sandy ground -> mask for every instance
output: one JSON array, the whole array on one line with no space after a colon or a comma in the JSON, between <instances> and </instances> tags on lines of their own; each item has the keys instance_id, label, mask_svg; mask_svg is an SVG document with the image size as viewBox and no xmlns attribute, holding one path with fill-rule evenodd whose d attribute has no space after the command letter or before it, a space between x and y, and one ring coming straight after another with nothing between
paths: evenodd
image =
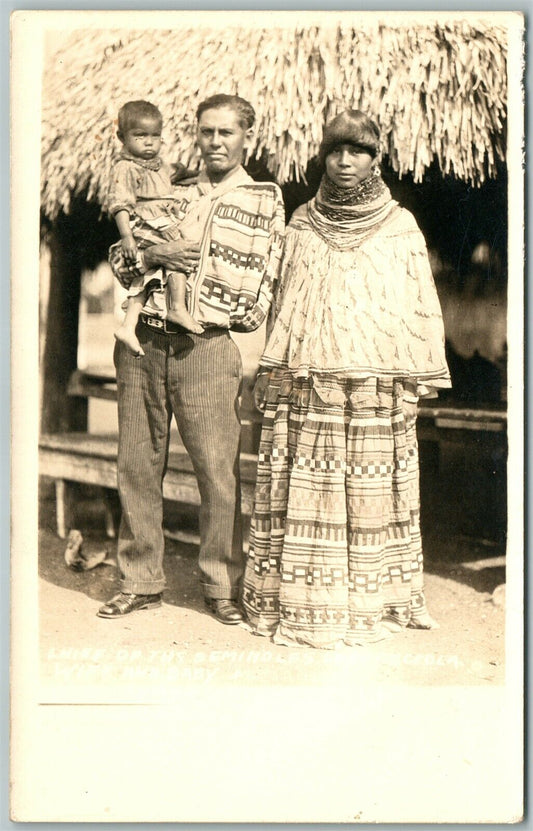
<instances>
[{"instance_id":1,"label":"sandy ground","mask_svg":"<svg viewBox=\"0 0 533 831\"><path fill-rule=\"evenodd\" d=\"M117 573L114 565L100 565L87 572L74 572L64 563L65 542L56 536L53 526L53 503L47 499L42 506L39 565L41 674L44 698L75 698L82 689L91 687L102 700L135 687L136 695L161 692L166 696L184 685L237 684L276 684L287 685L359 682L425 685L496 685L504 683L505 561L501 543L462 534L445 535L437 522L425 534L427 603L432 615L440 622L440 629L431 631L407 630L377 644L363 648L344 648L334 651L291 648L275 645L269 639L253 636L245 625L223 626L205 610L198 580L196 518L186 513L169 518L168 525L179 522L181 540L167 538L165 566L168 586L161 609L137 612L122 619L107 621L96 617L97 608L113 594L117 586ZM82 499L78 513L84 522L84 545L87 553L107 549L113 558L115 543L105 537L99 499Z\"/></svg>"}]
</instances>

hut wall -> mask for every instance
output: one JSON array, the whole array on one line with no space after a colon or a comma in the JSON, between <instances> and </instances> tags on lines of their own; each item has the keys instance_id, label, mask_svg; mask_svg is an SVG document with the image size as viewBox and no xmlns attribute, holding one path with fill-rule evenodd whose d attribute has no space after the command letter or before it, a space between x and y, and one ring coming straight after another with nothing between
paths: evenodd
<instances>
[{"instance_id":1,"label":"hut wall","mask_svg":"<svg viewBox=\"0 0 533 831\"><path fill-rule=\"evenodd\" d=\"M41 427L43 432L51 433L67 430L85 430L87 425L87 403L83 400L66 396L69 377L77 365L78 331L81 268L77 249L72 239L74 231L71 218L60 216L55 222L47 235L50 254L50 279L48 297L46 305L46 330L41 371L42 377L42 404Z\"/></svg>"}]
</instances>

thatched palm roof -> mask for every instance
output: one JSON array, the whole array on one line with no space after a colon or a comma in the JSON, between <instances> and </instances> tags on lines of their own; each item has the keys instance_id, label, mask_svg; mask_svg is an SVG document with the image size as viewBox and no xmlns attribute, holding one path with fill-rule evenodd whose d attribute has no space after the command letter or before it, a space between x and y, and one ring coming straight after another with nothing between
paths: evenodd
<instances>
[{"instance_id":1,"label":"thatched palm roof","mask_svg":"<svg viewBox=\"0 0 533 831\"><path fill-rule=\"evenodd\" d=\"M288 25L216 28L178 27L173 30L85 30L73 32L46 67L43 92L42 201L44 213L53 218L60 209L68 210L72 193L86 192L104 205L111 161L118 148L115 119L118 109L127 100L145 97L158 105L164 116L165 157L188 164L195 158L194 115L199 100L216 92L235 92L252 101L258 116L254 156L264 156L280 184L302 174L311 158L316 154L325 121L347 106L360 108L372 114L381 126L385 153L400 176L410 171L418 182L435 158L444 172L475 184L495 175L497 160L504 159L507 88L507 33L504 27L466 17L462 20L387 23L375 18L356 28L348 18L329 26L298 26L294 17Z\"/></svg>"}]
</instances>

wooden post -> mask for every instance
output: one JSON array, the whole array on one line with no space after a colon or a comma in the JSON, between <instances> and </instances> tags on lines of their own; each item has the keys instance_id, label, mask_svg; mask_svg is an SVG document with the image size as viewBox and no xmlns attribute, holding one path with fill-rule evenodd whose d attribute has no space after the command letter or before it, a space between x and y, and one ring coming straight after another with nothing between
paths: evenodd
<instances>
[{"instance_id":1,"label":"wooden post","mask_svg":"<svg viewBox=\"0 0 533 831\"><path fill-rule=\"evenodd\" d=\"M55 479L56 499L56 514L57 534L61 539L65 539L71 526L71 511L72 509L69 483L62 479Z\"/></svg>"},{"instance_id":2,"label":"wooden post","mask_svg":"<svg viewBox=\"0 0 533 831\"><path fill-rule=\"evenodd\" d=\"M70 375L77 367L79 308L81 281L81 259L77 243L79 234L74 227L74 220L62 214L53 223L48 240L50 251L50 286L46 319L45 342L42 369L43 388L41 422L41 430L45 433L53 433L71 430L87 430L87 399L67 396L67 386Z\"/></svg>"}]
</instances>

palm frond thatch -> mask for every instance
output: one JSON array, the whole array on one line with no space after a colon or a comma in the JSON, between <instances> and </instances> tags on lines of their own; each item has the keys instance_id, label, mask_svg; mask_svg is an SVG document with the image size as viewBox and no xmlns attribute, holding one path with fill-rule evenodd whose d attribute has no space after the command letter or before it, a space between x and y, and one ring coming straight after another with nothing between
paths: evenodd
<instances>
[{"instance_id":1,"label":"palm frond thatch","mask_svg":"<svg viewBox=\"0 0 533 831\"><path fill-rule=\"evenodd\" d=\"M504 159L507 88L507 33L503 26L456 20L446 23L387 24L382 21L359 27L341 21L332 26L237 27L128 30L86 30L74 32L45 70L43 96L42 171L42 209L52 219L61 209L68 211L72 194L84 191L105 206L109 171L119 144L115 136L117 110L127 99L146 98L158 105L164 115L165 158L190 164L196 158L194 116L199 100L216 92L236 93L252 101L257 113L256 139L250 155L264 158L280 183L299 178L318 149L324 123L347 106L371 113L382 129L384 153L400 176L410 171L418 182L435 158L443 171L476 185L495 174L497 161Z\"/></svg>"}]
</instances>

